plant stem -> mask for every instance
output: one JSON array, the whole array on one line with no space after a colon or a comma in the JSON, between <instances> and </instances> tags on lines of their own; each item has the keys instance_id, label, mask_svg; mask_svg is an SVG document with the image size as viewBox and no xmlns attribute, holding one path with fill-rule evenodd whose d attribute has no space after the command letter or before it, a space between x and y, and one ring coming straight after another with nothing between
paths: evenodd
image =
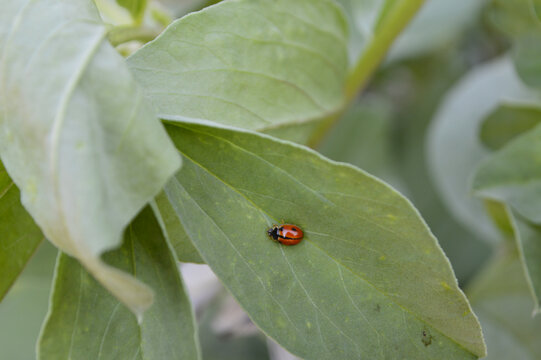
<instances>
[{"instance_id":1,"label":"plant stem","mask_svg":"<svg viewBox=\"0 0 541 360\"><path fill-rule=\"evenodd\" d=\"M364 53L354 67L347 80L345 89L348 104L364 86L386 54L395 39L405 27L416 13L424 2L424 0L406 0L397 2L381 25L379 26L380 30L376 32L370 43L368 44Z\"/></svg>"},{"instance_id":2,"label":"plant stem","mask_svg":"<svg viewBox=\"0 0 541 360\"><path fill-rule=\"evenodd\" d=\"M142 27L136 26L120 26L112 28L109 32L108 36L110 43L114 46L130 41L136 40L145 43L154 39L161 32L157 29L153 28Z\"/></svg>"},{"instance_id":3,"label":"plant stem","mask_svg":"<svg viewBox=\"0 0 541 360\"><path fill-rule=\"evenodd\" d=\"M332 126L340 119L342 114L347 110L357 95L364 87L379 64L383 59L394 40L405 27L423 4L425 0L398 0L378 28L373 37L364 50L362 55L352 69L346 81L345 88L345 100L341 109L333 116L325 120L309 141L309 145L313 147L317 146Z\"/></svg>"}]
</instances>

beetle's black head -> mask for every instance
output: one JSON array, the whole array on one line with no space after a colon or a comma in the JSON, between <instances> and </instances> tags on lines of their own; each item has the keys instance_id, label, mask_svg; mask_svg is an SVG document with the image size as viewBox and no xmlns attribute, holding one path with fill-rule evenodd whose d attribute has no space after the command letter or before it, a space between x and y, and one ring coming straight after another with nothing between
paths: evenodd
<instances>
[{"instance_id":1,"label":"beetle's black head","mask_svg":"<svg viewBox=\"0 0 541 360\"><path fill-rule=\"evenodd\" d=\"M276 226L272 226L267 232L267 235L276 241L277 241L278 237L278 228Z\"/></svg>"}]
</instances>

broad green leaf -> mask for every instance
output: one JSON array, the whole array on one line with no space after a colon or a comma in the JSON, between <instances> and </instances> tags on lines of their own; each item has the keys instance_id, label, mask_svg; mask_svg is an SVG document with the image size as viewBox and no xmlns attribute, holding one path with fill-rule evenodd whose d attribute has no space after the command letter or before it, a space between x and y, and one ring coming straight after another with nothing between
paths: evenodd
<instances>
[{"instance_id":1,"label":"broad green leaf","mask_svg":"<svg viewBox=\"0 0 541 360\"><path fill-rule=\"evenodd\" d=\"M160 117L169 120L182 116L204 119L223 124L261 131L277 129L274 133L299 141L306 141L306 136L316 125L317 121L339 110L344 103L344 82L347 70L347 26L341 9L331 0L303 0L289 1L242 0L224 2L189 15L171 24L158 38L135 53L128 60L129 66L155 106ZM288 132L289 125L295 128Z\"/></svg>"},{"instance_id":2,"label":"broad green leaf","mask_svg":"<svg viewBox=\"0 0 541 360\"><path fill-rule=\"evenodd\" d=\"M501 148L512 139L521 134L531 129L541 122L541 107L532 107L516 106L512 104L502 104L486 117L481 126L480 133L480 137L484 145L493 150L497 150Z\"/></svg>"},{"instance_id":3,"label":"broad green leaf","mask_svg":"<svg viewBox=\"0 0 541 360\"><path fill-rule=\"evenodd\" d=\"M21 189L21 201L48 239L63 251L74 256L103 284L133 311L139 314L152 303L152 292L148 287L127 274L105 264L100 259L101 253L120 244L123 229L140 209L157 194L169 177L179 168L180 159L162 127L143 98L122 59L106 40L106 31L92 3L87 0L63 1L44 0L36 2L17 2L9 5L7 14L2 12L1 19L9 24L8 32L2 34L0 53L0 107L3 111L0 123L0 154L4 165L14 182Z\"/></svg>"},{"instance_id":4,"label":"broad green leaf","mask_svg":"<svg viewBox=\"0 0 541 360\"><path fill-rule=\"evenodd\" d=\"M529 292L517 254L500 254L488 267L470 287L467 293L473 307L481 322L488 350L487 360L498 360L521 359L535 360L541 358L541 317L531 318L531 301Z\"/></svg>"},{"instance_id":5,"label":"broad green leaf","mask_svg":"<svg viewBox=\"0 0 541 360\"><path fill-rule=\"evenodd\" d=\"M535 302L534 309L534 313L539 313L540 309L541 295L541 226L532 223L517 214L511 212L510 215L515 233L516 240L519 251L520 259L523 265L526 278Z\"/></svg>"},{"instance_id":6,"label":"broad green leaf","mask_svg":"<svg viewBox=\"0 0 541 360\"><path fill-rule=\"evenodd\" d=\"M389 53L389 59L393 61L416 56L421 56L434 50L440 49L444 46L457 39L466 29L472 25L478 16L486 1L458 0L426 0L425 3L410 23L395 41ZM349 0L360 2L360 0Z\"/></svg>"},{"instance_id":7,"label":"broad green leaf","mask_svg":"<svg viewBox=\"0 0 541 360\"><path fill-rule=\"evenodd\" d=\"M385 358L432 358L461 359L482 357L485 351L479 325L457 283L448 262L430 231L410 203L390 187L354 167L330 161L306 148L258 134L217 128L185 122L179 122L166 126L170 135L185 159L184 166L167 185L165 190L185 229L204 259L263 331L293 353L306 359ZM293 247L285 247L269 239L266 234L268 227L283 220L296 224L305 230L305 240Z\"/></svg>"},{"instance_id":8,"label":"broad green leaf","mask_svg":"<svg viewBox=\"0 0 541 360\"><path fill-rule=\"evenodd\" d=\"M518 74L525 83L531 86L537 87L541 87L541 68L537 60L541 54L541 15L541 0L516 0L512 1L504 0L492 0L489 10L489 14L490 18L495 25L512 39L514 47L513 58Z\"/></svg>"},{"instance_id":9,"label":"broad green leaf","mask_svg":"<svg viewBox=\"0 0 541 360\"><path fill-rule=\"evenodd\" d=\"M493 24L503 32L515 38L525 34L531 33L536 30L540 31L539 25L541 10L541 0L515 0L511 1L505 0L490 0L488 8L488 12L489 18Z\"/></svg>"},{"instance_id":10,"label":"broad green leaf","mask_svg":"<svg viewBox=\"0 0 541 360\"><path fill-rule=\"evenodd\" d=\"M183 262L204 263L201 257L186 233L172 206L168 200L164 192L161 192L156 198L154 202L151 204L156 215L161 224L163 230L166 234L175 252L178 259Z\"/></svg>"},{"instance_id":11,"label":"broad green leaf","mask_svg":"<svg viewBox=\"0 0 541 360\"><path fill-rule=\"evenodd\" d=\"M473 188L475 192L479 196L501 201L506 203L523 216L537 224L541 223L541 156L541 127L539 125L532 130L518 137L481 163L473 180Z\"/></svg>"},{"instance_id":12,"label":"broad green leaf","mask_svg":"<svg viewBox=\"0 0 541 360\"><path fill-rule=\"evenodd\" d=\"M9 177L0 161L0 275L0 300L2 300L13 283L17 278L36 249L43 239L43 235L30 216L23 207L20 202L20 194L16 186Z\"/></svg>"},{"instance_id":13,"label":"broad green leaf","mask_svg":"<svg viewBox=\"0 0 541 360\"><path fill-rule=\"evenodd\" d=\"M515 42L513 57L517 71L517 72L523 81L530 86L538 88L541 88L541 66L538 60L541 55L541 28L537 28L536 33L520 36ZM541 12L541 4L539 9Z\"/></svg>"},{"instance_id":14,"label":"broad green leaf","mask_svg":"<svg viewBox=\"0 0 541 360\"><path fill-rule=\"evenodd\" d=\"M489 156L489 151L479 142L478 131L482 121L504 102L527 106L537 103L540 98L523 84L517 77L512 65L507 58L501 58L471 71L450 91L435 117L429 130L426 150L430 170L436 186L446 205L453 215L478 236L492 242L499 238L498 233L485 211L481 200L474 198L471 192L471 178L480 162Z\"/></svg>"},{"instance_id":15,"label":"broad green leaf","mask_svg":"<svg viewBox=\"0 0 541 360\"><path fill-rule=\"evenodd\" d=\"M27 360L36 358L35 346L42 323L47 311L47 307L52 280L57 249L48 242L43 241L5 298L0 304L0 358L7 360Z\"/></svg>"},{"instance_id":16,"label":"broad green leaf","mask_svg":"<svg viewBox=\"0 0 541 360\"><path fill-rule=\"evenodd\" d=\"M154 305L148 309L140 324L132 313L102 287L76 260L63 253L57 259L54 288L48 316L40 337L38 348L38 359L200 359L200 353L194 321L190 303L184 291L176 259L161 232L161 228L150 207L146 207L126 229L123 247L104 255L104 261L126 271L142 281L153 285L156 292Z\"/></svg>"},{"instance_id":17,"label":"broad green leaf","mask_svg":"<svg viewBox=\"0 0 541 360\"><path fill-rule=\"evenodd\" d=\"M116 0L117 3L124 8L128 10L133 18L137 21L141 21L142 18L144 14L147 4L147 0Z\"/></svg>"}]
</instances>

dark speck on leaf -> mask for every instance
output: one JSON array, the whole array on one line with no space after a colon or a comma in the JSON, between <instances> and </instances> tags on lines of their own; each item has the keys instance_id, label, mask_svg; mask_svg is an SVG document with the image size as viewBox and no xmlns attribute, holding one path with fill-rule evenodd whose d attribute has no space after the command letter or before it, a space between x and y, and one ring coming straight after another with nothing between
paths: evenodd
<instances>
[{"instance_id":1,"label":"dark speck on leaf","mask_svg":"<svg viewBox=\"0 0 541 360\"><path fill-rule=\"evenodd\" d=\"M380 312L381 309L379 304L376 304L375 310L376 312Z\"/></svg>"},{"instance_id":2,"label":"dark speck on leaf","mask_svg":"<svg viewBox=\"0 0 541 360\"><path fill-rule=\"evenodd\" d=\"M432 336L427 330L423 330L422 333L422 338L421 340L425 346L429 346L432 342Z\"/></svg>"}]
</instances>

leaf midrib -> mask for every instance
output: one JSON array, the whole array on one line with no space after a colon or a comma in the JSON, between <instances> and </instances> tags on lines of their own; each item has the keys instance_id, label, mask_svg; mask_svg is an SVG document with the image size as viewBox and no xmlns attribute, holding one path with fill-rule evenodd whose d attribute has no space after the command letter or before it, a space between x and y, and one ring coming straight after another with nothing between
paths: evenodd
<instances>
[{"instance_id":1,"label":"leaf midrib","mask_svg":"<svg viewBox=\"0 0 541 360\"><path fill-rule=\"evenodd\" d=\"M52 124L50 133L51 145L49 160L49 175L58 213L58 223L62 228L62 233L68 236L70 242L74 245L74 249L79 249L78 244L74 242L68 225L64 208L61 201L60 186L58 179L58 161L60 154L60 138L66 116L68 106L77 86L80 82L94 55L98 50L107 33L104 27L100 27L101 31L96 36L95 43L90 46L87 53L83 56L78 70L73 75L69 83L68 83L57 107L56 114ZM82 254L76 254L78 258Z\"/></svg>"},{"instance_id":2,"label":"leaf midrib","mask_svg":"<svg viewBox=\"0 0 541 360\"><path fill-rule=\"evenodd\" d=\"M275 299L273 295L267 289L259 275L250 265L248 261L244 258L240 252L234 245L226 234L221 228L214 220L193 198L180 182L174 177L173 179L177 185L181 187L184 191L194 202L197 206L210 220L220 231L228 241L233 249L257 278L259 281L263 289L269 296L280 308L286 317L288 321L292 324L295 329L298 330L295 324L291 319L281 303ZM243 299L238 299L241 304ZM300 331L297 333L302 334ZM204 255L201 256L204 258Z\"/></svg>"},{"instance_id":3,"label":"leaf midrib","mask_svg":"<svg viewBox=\"0 0 541 360\"><path fill-rule=\"evenodd\" d=\"M12 180L1 192L0 190L0 199L2 199L9 191L12 187L13 187L14 183Z\"/></svg>"}]
</instances>

